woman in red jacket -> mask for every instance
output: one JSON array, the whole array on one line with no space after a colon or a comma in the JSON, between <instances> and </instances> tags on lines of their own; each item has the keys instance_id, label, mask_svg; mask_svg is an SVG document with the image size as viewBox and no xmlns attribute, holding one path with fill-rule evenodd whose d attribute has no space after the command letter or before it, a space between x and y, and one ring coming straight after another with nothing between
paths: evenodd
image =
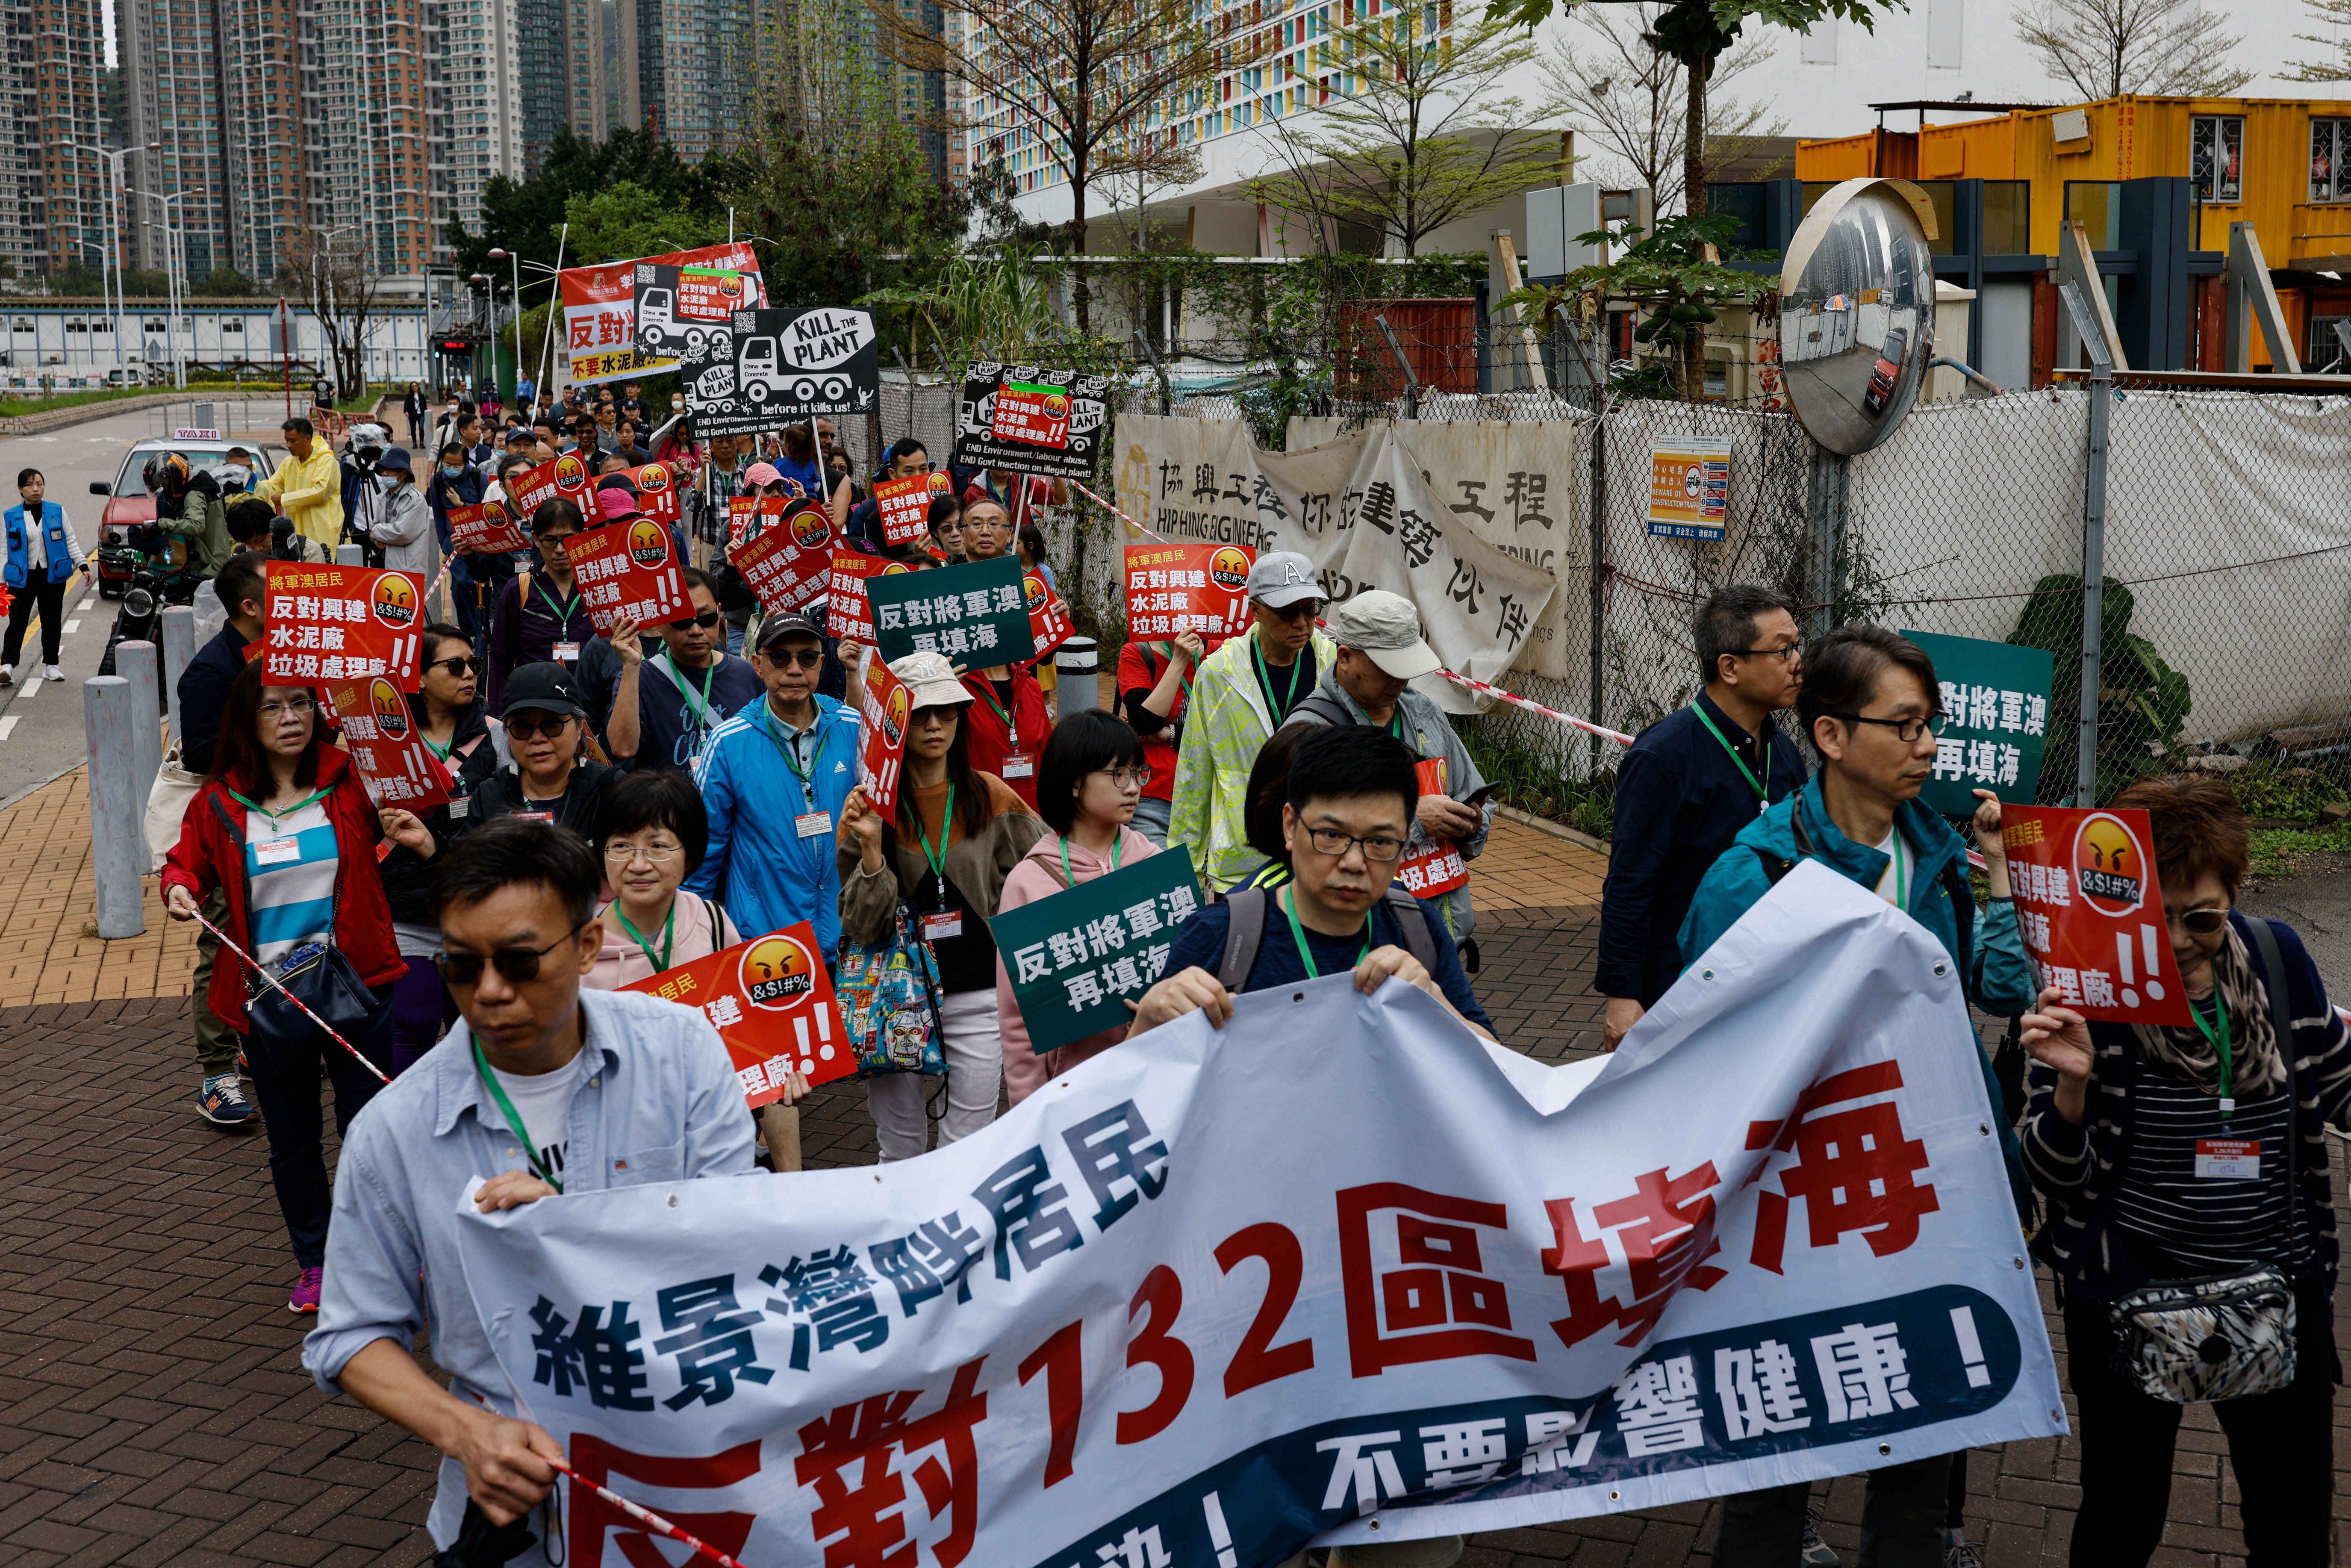
<instances>
[{"instance_id":1,"label":"woman in red jacket","mask_svg":"<svg viewBox=\"0 0 2351 1568\"><path fill-rule=\"evenodd\" d=\"M390 1059L391 988L404 971L377 865L378 813L346 753L321 743L317 697L308 687L264 686L259 661L247 664L227 692L211 774L186 810L182 834L161 876L167 910L174 919L190 920L214 887L226 894L225 936L275 976L309 965L325 946L339 949L378 998L381 1029L350 1042L381 1064ZM247 1000L262 989L241 961L225 953L213 970L207 999L223 1022L245 1034L247 1068L268 1134L273 1181L300 1273L287 1304L298 1314L317 1312L332 1189L324 1166L318 1092L321 1054L332 1082L339 1134L379 1088L378 1078L322 1034L273 1045L248 1025Z\"/></svg>"}]
</instances>

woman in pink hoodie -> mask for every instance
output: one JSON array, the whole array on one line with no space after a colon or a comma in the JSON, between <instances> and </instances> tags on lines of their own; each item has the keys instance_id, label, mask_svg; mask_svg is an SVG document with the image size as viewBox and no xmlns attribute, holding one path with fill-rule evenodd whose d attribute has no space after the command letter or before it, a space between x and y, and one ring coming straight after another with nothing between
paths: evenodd
<instances>
[{"instance_id":1,"label":"woman in pink hoodie","mask_svg":"<svg viewBox=\"0 0 2351 1568\"><path fill-rule=\"evenodd\" d=\"M1042 753L1037 785L1037 810L1052 831L1042 836L1007 876L998 903L998 913L1040 900L1160 852L1129 823L1150 776L1140 738L1128 725L1107 712L1087 709L1071 715L1056 725ZM1034 1051L999 952L997 988L1006 1088L1014 1105L1061 1072L1123 1040L1127 1031L1123 1024L1040 1055Z\"/></svg>"}]
</instances>

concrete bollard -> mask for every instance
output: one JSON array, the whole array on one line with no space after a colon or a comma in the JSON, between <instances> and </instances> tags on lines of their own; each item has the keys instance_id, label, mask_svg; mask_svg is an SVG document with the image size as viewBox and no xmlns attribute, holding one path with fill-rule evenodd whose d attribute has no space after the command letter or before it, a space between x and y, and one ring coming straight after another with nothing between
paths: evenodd
<instances>
[{"instance_id":1,"label":"concrete bollard","mask_svg":"<svg viewBox=\"0 0 2351 1568\"><path fill-rule=\"evenodd\" d=\"M335 556L336 565L350 567L364 567L364 547L355 543L345 543L337 546Z\"/></svg>"},{"instance_id":2,"label":"concrete bollard","mask_svg":"<svg viewBox=\"0 0 2351 1568\"><path fill-rule=\"evenodd\" d=\"M131 684L135 702L145 705L136 709L142 718L134 725L132 737L131 776L142 807L162 763L162 705L159 691L159 651L152 642L137 640L121 643L116 648L117 673Z\"/></svg>"},{"instance_id":3,"label":"concrete bollard","mask_svg":"<svg viewBox=\"0 0 2351 1568\"><path fill-rule=\"evenodd\" d=\"M133 780L134 736L141 724L152 729L157 719L152 699L142 707L131 681L119 675L89 677L84 682L88 784L92 822L92 858L98 932L105 939L138 936L144 931L142 876L149 858L141 830L146 790Z\"/></svg>"},{"instance_id":4,"label":"concrete bollard","mask_svg":"<svg viewBox=\"0 0 2351 1568\"><path fill-rule=\"evenodd\" d=\"M1098 645L1094 639L1074 634L1060 644L1054 659L1057 678L1056 719L1064 718L1076 712L1100 708Z\"/></svg>"},{"instance_id":5,"label":"concrete bollard","mask_svg":"<svg viewBox=\"0 0 2351 1568\"><path fill-rule=\"evenodd\" d=\"M194 612L192 606L177 605L165 607L160 613L161 676L169 710L172 739L175 744L184 737L178 690L179 680L192 660L194 653Z\"/></svg>"}]
</instances>

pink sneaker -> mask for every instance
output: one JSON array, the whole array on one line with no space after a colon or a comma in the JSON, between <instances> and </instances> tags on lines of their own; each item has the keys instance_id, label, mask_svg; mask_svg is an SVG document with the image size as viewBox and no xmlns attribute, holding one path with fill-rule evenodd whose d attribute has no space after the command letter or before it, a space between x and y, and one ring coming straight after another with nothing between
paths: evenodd
<instances>
[{"instance_id":1,"label":"pink sneaker","mask_svg":"<svg viewBox=\"0 0 2351 1568\"><path fill-rule=\"evenodd\" d=\"M298 1281L287 1301L287 1311L297 1314L314 1314L319 1311L323 1284L323 1268L308 1268L301 1270Z\"/></svg>"}]
</instances>

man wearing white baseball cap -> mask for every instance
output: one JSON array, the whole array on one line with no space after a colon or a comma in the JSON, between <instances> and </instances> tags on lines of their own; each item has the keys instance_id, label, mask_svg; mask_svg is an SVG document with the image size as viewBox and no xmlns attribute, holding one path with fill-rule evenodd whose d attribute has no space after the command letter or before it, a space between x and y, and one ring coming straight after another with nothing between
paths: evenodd
<instances>
[{"instance_id":1,"label":"man wearing white baseball cap","mask_svg":"<svg viewBox=\"0 0 2351 1568\"><path fill-rule=\"evenodd\" d=\"M1362 725L1387 730L1423 760L1438 763L1439 777L1434 789L1425 779L1401 872L1409 889L1438 904L1448 934L1458 946L1469 938L1474 915L1465 871L1457 886L1441 863L1415 863L1440 841L1453 843L1464 862L1483 853L1489 829L1485 782L1463 741L1436 702L1409 684L1439 669L1441 661L1422 636L1419 617L1413 602L1394 592L1373 589L1335 608L1329 620L1337 652L1332 668L1312 693L1298 704L1286 724Z\"/></svg>"},{"instance_id":2,"label":"man wearing white baseball cap","mask_svg":"<svg viewBox=\"0 0 2351 1568\"><path fill-rule=\"evenodd\" d=\"M1260 859L1248 845L1244 805L1249 777L1259 751L1332 664L1336 649L1314 625L1324 598L1311 560L1297 552L1271 551L1258 556L1246 580L1254 622L1247 632L1226 642L1201 664L1195 676L1170 810L1167 845L1189 845L1202 879L1212 891L1221 892L1241 881Z\"/></svg>"}]
</instances>

